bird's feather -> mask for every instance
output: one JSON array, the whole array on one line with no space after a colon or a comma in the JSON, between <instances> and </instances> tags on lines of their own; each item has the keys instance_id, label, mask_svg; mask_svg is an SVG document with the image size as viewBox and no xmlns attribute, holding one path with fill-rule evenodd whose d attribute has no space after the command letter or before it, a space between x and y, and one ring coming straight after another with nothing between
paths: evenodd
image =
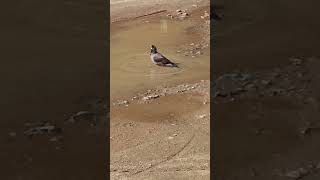
<instances>
[{"instance_id":1,"label":"bird's feather","mask_svg":"<svg viewBox=\"0 0 320 180\"><path fill-rule=\"evenodd\" d=\"M153 53L152 58L155 63L160 63L164 65L169 64L174 64L164 56L162 54L158 53L155 54L154 55Z\"/></svg>"}]
</instances>

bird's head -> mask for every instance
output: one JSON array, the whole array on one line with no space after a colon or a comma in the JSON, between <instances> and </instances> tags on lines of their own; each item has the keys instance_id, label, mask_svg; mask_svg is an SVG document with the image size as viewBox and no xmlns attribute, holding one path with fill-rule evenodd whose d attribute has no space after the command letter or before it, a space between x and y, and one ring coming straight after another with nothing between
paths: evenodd
<instances>
[{"instance_id":1,"label":"bird's head","mask_svg":"<svg viewBox=\"0 0 320 180\"><path fill-rule=\"evenodd\" d=\"M153 54L157 53L157 49L153 44L151 47L151 54Z\"/></svg>"}]
</instances>

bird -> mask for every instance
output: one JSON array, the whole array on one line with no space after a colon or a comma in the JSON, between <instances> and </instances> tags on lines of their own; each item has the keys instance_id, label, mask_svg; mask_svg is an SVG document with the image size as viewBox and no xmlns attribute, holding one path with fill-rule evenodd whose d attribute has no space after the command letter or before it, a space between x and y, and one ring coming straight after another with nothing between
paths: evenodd
<instances>
[{"instance_id":1,"label":"bird","mask_svg":"<svg viewBox=\"0 0 320 180\"><path fill-rule=\"evenodd\" d=\"M159 66L172 67L179 68L177 64L172 62L160 53L157 50L156 46L152 45L151 48L150 57L152 62L155 64Z\"/></svg>"}]
</instances>

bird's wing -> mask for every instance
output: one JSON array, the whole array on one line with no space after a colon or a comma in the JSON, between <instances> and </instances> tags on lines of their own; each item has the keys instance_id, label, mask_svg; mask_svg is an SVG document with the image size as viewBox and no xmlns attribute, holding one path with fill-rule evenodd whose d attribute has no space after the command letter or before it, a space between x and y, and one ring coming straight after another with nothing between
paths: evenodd
<instances>
[{"instance_id":1,"label":"bird's wing","mask_svg":"<svg viewBox=\"0 0 320 180\"><path fill-rule=\"evenodd\" d=\"M155 62L164 64L173 63L161 54L159 53L158 53L156 54L155 54L153 58Z\"/></svg>"}]
</instances>

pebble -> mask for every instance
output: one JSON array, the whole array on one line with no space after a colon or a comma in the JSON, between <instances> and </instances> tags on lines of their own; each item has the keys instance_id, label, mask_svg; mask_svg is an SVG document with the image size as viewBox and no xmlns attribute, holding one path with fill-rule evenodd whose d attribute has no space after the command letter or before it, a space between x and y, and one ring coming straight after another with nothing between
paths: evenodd
<instances>
[{"instance_id":1,"label":"pebble","mask_svg":"<svg viewBox=\"0 0 320 180\"><path fill-rule=\"evenodd\" d=\"M293 64L297 66L301 65L302 64L302 60L297 58L291 58L290 60L292 63Z\"/></svg>"},{"instance_id":2,"label":"pebble","mask_svg":"<svg viewBox=\"0 0 320 180\"><path fill-rule=\"evenodd\" d=\"M263 80L260 82L264 85L270 85L271 83L271 81L269 80Z\"/></svg>"},{"instance_id":3,"label":"pebble","mask_svg":"<svg viewBox=\"0 0 320 180\"><path fill-rule=\"evenodd\" d=\"M143 100L148 100L155 99L161 96L159 95L149 95L151 96L147 96L143 97Z\"/></svg>"},{"instance_id":4,"label":"pebble","mask_svg":"<svg viewBox=\"0 0 320 180\"><path fill-rule=\"evenodd\" d=\"M7 134L12 137L16 137L17 133L16 135L16 132L11 132Z\"/></svg>"},{"instance_id":5,"label":"pebble","mask_svg":"<svg viewBox=\"0 0 320 180\"><path fill-rule=\"evenodd\" d=\"M307 169L303 168L299 168L296 170L290 171L285 173L284 176L289 177L287 178L299 179L307 175L308 173L309 175L309 171Z\"/></svg>"},{"instance_id":6,"label":"pebble","mask_svg":"<svg viewBox=\"0 0 320 180\"><path fill-rule=\"evenodd\" d=\"M95 121L96 120L96 116L95 113L94 113L87 111L80 111L70 117L68 121L68 122L75 123L76 121L87 120L91 120ZM126 100L124 104L126 104L129 102L127 101Z\"/></svg>"},{"instance_id":7,"label":"pebble","mask_svg":"<svg viewBox=\"0 0 320 180\"><path fill-rule=\"evenodd\" d=\"M57 137L53 137L49 139L49 141L54 142L58 141L58 138Z\"/></svg>"},{"instance_id":8,"label":"pebble","mask_svg":"<svg viewBox=\"0 0 320 180\"><path fill-rule=\"evenodd\" d=\"M28 130L24 132L24 134L29 136L43 134L48 134L57 133L61 132L61 129L56 127L57 126L51 125L42 125L44 126L40 126L32 128L31 128Z\"/></svg>"},{"instance_id":9,"label":"pebble","mask_svg":"<svg viewBox=\"0 0 320 180\"><path fill-rule=\"evenodd\" d=\"M206 116L204 113L203 115L199 115L198 118L202 119L203 118L207 117Z\"/></svg>"}]
</instances>

